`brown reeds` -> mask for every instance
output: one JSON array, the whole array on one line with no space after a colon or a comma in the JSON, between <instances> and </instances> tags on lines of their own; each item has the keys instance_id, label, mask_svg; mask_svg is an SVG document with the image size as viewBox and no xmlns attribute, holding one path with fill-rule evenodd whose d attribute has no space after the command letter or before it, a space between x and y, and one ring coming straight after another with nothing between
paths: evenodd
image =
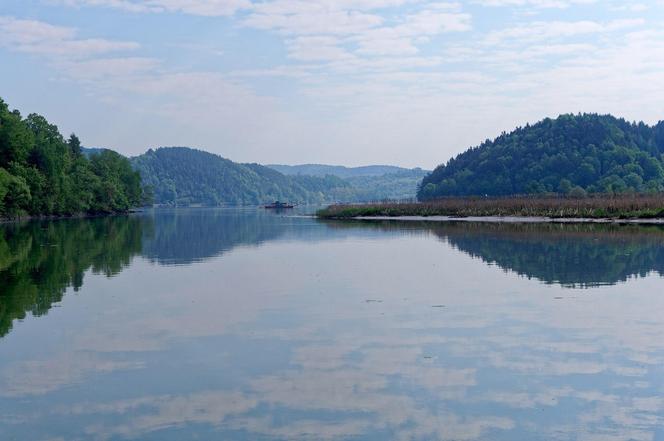
<instances>
[{"instance_id":1,"label":"brown reeds","mask_svg":"<svg viewBox=\"0 0 664 441\"><path fill-rule=\"evenodd\" d=\"M516 196L491 198L485 197L459 198L448 198L424 202L387 202L363 204L336 204L319 211L317 215L322 218L340 219L345 218L383 216L389 217L412 216L486 217L490 216L507 217L589 218L593 219L606 218L617 219L640 218L664 218L664 194L625 194L621 195L594 195L583 198L577 198L558 196Z\"/></svg>"}]
</instances>

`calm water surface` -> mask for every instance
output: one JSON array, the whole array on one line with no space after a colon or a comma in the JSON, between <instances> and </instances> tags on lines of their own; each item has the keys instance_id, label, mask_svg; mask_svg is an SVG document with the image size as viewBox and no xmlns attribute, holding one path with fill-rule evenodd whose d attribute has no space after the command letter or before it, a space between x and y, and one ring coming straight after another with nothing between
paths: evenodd
<instances>
[{"instance_id":1,"label":"calm water surface","mask_svg":"<svg viewBox=\"0 0 664 441\"><path fill-rule=\"evenodd\" d=\"M434 440L664 440L664 230L657 227L328 222L248 210L217 210L148 213L127 217L0 226L0 440L284 440L297 439Z\"/></svg>"}]
</instances>

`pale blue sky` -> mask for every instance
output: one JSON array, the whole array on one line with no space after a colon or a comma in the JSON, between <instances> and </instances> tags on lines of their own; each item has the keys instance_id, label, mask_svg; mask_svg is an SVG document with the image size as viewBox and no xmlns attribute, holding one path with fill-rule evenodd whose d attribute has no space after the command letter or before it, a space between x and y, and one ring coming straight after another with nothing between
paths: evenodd
<instances>
[{"instance_id":1,"label":"pale blue sky","mask_svg":"<svg viewBox=\"0 0 664 441\"><path fill-rule=\"evenodd\" d=\"M40 112L67 133L76 131L86 145L110 147L130 156L161 145L186 145L202 148L238 161L294 163L315 162L352 165L384 163L431 168L472 145L529 122L568 112L600 112L653 123L664 118L664 0L471 0L455 2L399 0L0 0L0 97L24 113Z\"/></svg>"}]
</instances>

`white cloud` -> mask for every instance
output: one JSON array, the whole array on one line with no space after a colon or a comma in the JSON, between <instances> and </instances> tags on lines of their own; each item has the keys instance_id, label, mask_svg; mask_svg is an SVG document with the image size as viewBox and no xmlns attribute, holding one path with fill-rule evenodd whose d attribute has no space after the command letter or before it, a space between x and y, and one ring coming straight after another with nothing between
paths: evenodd
<instances>
[{"instance_id":1,"label":"white cloud","mask_svg":"<svg viewBox=\"0 0 664 441\"><path fill-rule=\"evenodd\" d=\"M187 133L176 137L180 143L198 143L212 149L217 143L217 131L203 125L203 121L218 125L209 115L225 115L233 121L227 133L239 147L227 155L240 160L280 160L279 154L291 155L290 160L326 161L365 163L377 155L384 161L432 167L465 148L525 122L570 111L605 111L653 122L662 116L654 103L663 97L656 89L660 39L656 14L658 1L529 0L471 0L459 2L437 2L425 0L277 0L254 1L150 0L43 0L76 6L99 6L145 13L176 13L223 16L224 20L202 20L200 26L210 26L205 41L188 40L168 42L169 54L156 57L147 51L159 52L158 43L152 42L137 50L137 43L80 37L76 30L32 23L12 26L0 46L41 56L56 67L50 77L63 77L83 82L86 93L119 102L123 93L133 89L138 110L158 106L163 125L182 128ZM278 153L260 146L280 137L290 140ZM214 60L196 47L223 48ZM244 101L241 112L228 111L229 104ZM161 81L165 85L160 93L149 93ZM193 126L188 130L179 125L184 119ZM185 77L201 84L185 85ZM188 116L170 122L179 112ZM156 138L164 139L165 133L157 129ZM129 136L131 143L146 142ZM103 138L95 144L111 144ZM178 87L190 92L186 97Z\"/></svg>"},{"instance_id":2,"label":"white cloud","mask_svg":"<svg viewBox=\"0 0 664 441\"><path fill-rule=\"evenodd\" d=\"M76 30L71 28L56 26L39 21L18 19L11 17L0 16L0 33L2 37L0 45L11 50L41 55L51 58L81 58L118 51L134 50L140 47L134 42L117 41L102 39L78 39Z\"/></svg>"},{"instance_id":3,"label":"white cloud","mask_svg":"<svg viewBox=\"0 0 664 441\"><path fill-rule=\"evenodd\" d=\"M475 0L475 2L484 6L501 7L525 7L523 6L538 8L550 8L565 9L577 4L591 4L596 2L598 0Z\"/></svg>"},{"instance_id":4,"label":"white cloud","mask_svg":"<svg viewBox=\"0 0 664 441\"><path fill-rule=\"evenodd\" d=\"M425 9L414 14L406 16L401 24L393 26L386 26L370 30L357 37L360 46L358 52L363 53L385 55L411 55L418 52L417 42L427 42L429 37L448 32L462 32L471 30L471 18L469 14L432 9Z\"/></svg>"},{"instance_id":5,"label":"white cloud","mask_svg":"<svg viewBox=\"0 0 664 441\"><path fill-rule=\"evenodd\" d=\"M208 16L229 16L234 14L239 10L250 7L252 3L248 0L53 0L69 6L92 6L105 7L119 9L131 12L142 13L178 12L195 15Z\"/></svg>"},{"instance_id":6,"label":"white cloud","mask_svg":"<svg viewBox=\"0 0 664 441\"><path fill-rule=\"evenodd\" d=\"M119 58L102 58L79 61L70 61L61 63L60 66L64 73L73 78L92 81L98 86L101 79L108 78L126 77L153 71L160 63L156 60L151 58L137 57L123 57Z\"/></svg>"},{"instance_id":7,"label":"white cloud","mask_svg":"<svg viewBox=\"0 0 664 441\"><path fill-rule=\"evenodd\" d=\"M337 38L329 36L301 36L294 39L286 41L290 58L303 61L336 60L346 59L352 56L349 52L339 46L340 42Z\"/></svg>"},{"instance_id":8,"label":"white cloud","mask_svg":"<svg viewBox=\"0 0 664 441\"><path fill-rule=\"evenodd\" d=\"M529 42L536 40L548 40L562 38L568 38L583 35L597 34L614 32L644 25L645 20L641 19L622 19L603 23L592 21L540 21L492 32L487 37L485 41L488 44L495 45L505 41L514 40Z\"/></svg>"},{"instance_id":9,"label":"white cloud","mask_svg":"<svg viewBox=\"0 0 664 441\"><path fill-rule=\"evenodd\" d=\"M643 3L630 3L626 2L618 5L613 6L612 9L616 11L641 12L647 11L649 8L649 6Z\"/></svg>"},{"instance_id":10,"label":"white cloud","mask_svg":"<svg viewBox=\"0 0 664 441\"><path fill-rule=\"evenodd\" d=\"M287 34L323 34L344 35L355 34L383 24L383 17L358 11L338 10L320 10L278 14L262 12L260 8L256 9L244 22L245 26L267 30L275 30Z\"/></svg>"},{"instance_id":11,"label":"white cloud","mask_svg":"<svg viewBox=\"0 0 664 441\"><path fill-rule=\"evenodd\" d=\"M270 30L286 35L309 36L313 38L289 40L290 55L297 60L336 60L349 57L351 52L361 55L398 56L413 55L419 52L418 45L429 41L430 37L449 32L463 32L471 29L471 15L459 11L459 5L451 3L426 4L418 5L417 12L408 13L389 21L384 17L376 13L375 8L395 5L400 2L331 2L325 1L303 2L295 1L291 2L279 1L256 4L251 12L243 22L245 26L265 30ZM333 36L338 39L321 38L321 36Z\"/></svg>"}]
</instances>

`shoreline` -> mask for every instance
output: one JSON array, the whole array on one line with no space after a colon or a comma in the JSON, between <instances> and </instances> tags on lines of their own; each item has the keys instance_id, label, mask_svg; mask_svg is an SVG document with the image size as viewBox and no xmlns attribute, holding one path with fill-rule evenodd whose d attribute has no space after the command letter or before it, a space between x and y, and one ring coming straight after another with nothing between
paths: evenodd
<instances>
[{"instance_id":1,"label":"shoreline","mask_svg":"<svg viewBox=\"0 0 664 441\"><path fill-rule=\"evenodd\" d=\"M595 195L585 198L575 198L559 196L532 196L451 198L420 202L390 202L359 204L335 204L318 211L317 216L324 219L351 219L355 218L376 219L387 219L392 218L424 220L469 220L491 222L504 222L613 223L664 223L664 193L655 194Z\"/></svg>"},{"instance_id":2,"label":"shoreline","mask_svg":"<svg viewBox=\"0 0 664 441\"><path fill-rule=\"evenodd\" d=\"M72 219L88 219L129 215L142 211L143 210L132 209L127 211L110 213L88 214L82 213L71 215L56 215L20 216L12 218L0 218L0 225L19 223L35 221L52 221Z\"/></svg>"},{"instance_id":3,"label":"shoreline","mask_svg":"<svg viewBox=\"0 0 664 441\"><path fill-rule=\"evenodd\" d=\"M357 216L355 217L328 217L323 219L327 220L344 221L378 221L429 222L457 222L480 223L548 223L571 224L627 224L636 225L640 224L645 225L664 225L664 219L660 218L557 218L538 216L470 216L466 217L450 216Z\"/></svg>"}]
</instances>

